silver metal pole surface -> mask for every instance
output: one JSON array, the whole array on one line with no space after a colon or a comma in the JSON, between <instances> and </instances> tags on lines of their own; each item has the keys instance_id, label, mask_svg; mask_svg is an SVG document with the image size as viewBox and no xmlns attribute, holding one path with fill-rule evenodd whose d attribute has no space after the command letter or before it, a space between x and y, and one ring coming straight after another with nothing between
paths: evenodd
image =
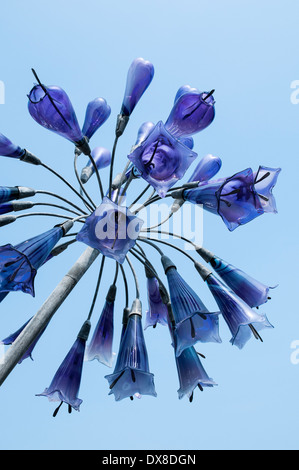
<instances>
[{"instance_id":1,"label":"silver metal pole surface","mask_svg":"<svg viewBox=\"0 0 299 470\"><path fill-rule=\"evenodd\" d=\"M74 265L57 286L30 322L8 350L4 357L0 366L0 387L21 359L30 346L48 324L53 316L77 284L99 255L99 251L88 248L81 256Z\"/></svg>"}]
</instances>

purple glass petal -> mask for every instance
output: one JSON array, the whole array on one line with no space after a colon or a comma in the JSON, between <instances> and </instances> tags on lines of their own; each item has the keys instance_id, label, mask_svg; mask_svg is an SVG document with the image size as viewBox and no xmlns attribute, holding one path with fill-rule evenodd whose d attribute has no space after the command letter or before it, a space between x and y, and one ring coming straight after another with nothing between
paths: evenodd
<instances>
[{"instance_id":1,"label":"purple glass petal","mask_svg":"<svg viewBox=\"0 0 299 470\"><path fill-rule=\"evenodd\" d=\"M221 339L219 335L219 314L211 314L198 296L184 280L179 274L175 268L171 268L167 270L167 275L173 313L175 324L175 328L173 333L174 337L174 345L177 357L186 349L194 345L198 342L206 343L208 342L221 343Z\"/></svg>"},{"instance_id":2,"label":"purple glass petal","mask_svg":"<svg viewBox=\"0 0 299 470\"><path fill-rule=\"evenodd\" d=\"M108 381L111 389L110 394L114 394L116 401L130 397L136 394L156 396L154 381L154 376L150 372L147 352L143 332L141 316L137 315L130 315L128 322L120 347L115 368L114 373L105 377Z\"/></svg>"},{"instance_id":3,"label":"purple glass petal","mask_svg":"<svg viewBox=\"0 0 299 470\"><path fill-rule=\"evenodd\" d=\"M196 88L194 88L188 85L185 85L180 87L175 97L174 104L178 101L181 97L182 96L187 93L190 94L200 94L200 91Z\"/></svg>"},{"instance_id":4,"label":"purple glass petal","mask_svg":"<svg viewBox=\"0 0 299 470\"><path fill-rule=\"evenodd\" d=\"M163 302L161 296L158 282L156 278L148 277L147 280L147 285L148 297L149 309L146 313L146 320L145 329L151 326L156 327L157 323L167 327L168 321L168 313L167 306Z\"/></svg>"},{"instance_id":5,"label":"purple glass petal","mask_svg":"<svg viewBox=\"0 0 299 470\"><path fill-rule=\"evenodd\" d=\"M138 131L137 138L134 148L138 147L141 143L145 141L146 139L154 129L155 128L155 124L152 122L148 121L148 122L143 123L140 127Z\"/></svg>"},{"instance_id":6,"label":"purple glass petal","mask_svg":"<svg viewBox=\"0 0 299 470\"><path fill-rule=\"evenodd\" d=\"M258 172L254 176L254 186L259 198L261 205L263 208L264 212L271 213L277 213L276 202L272 192L275 185L276 185L281 169L274 169L262 166L260 166Z\"/></svg>"},{"instance_id":7,"label":"purple glass petal","mask_svg":"<svg viewBox=\"0 0 299 470\"><path fill-rule=\"evenodd\" d=\"M81 338L77 338L77 339L57 371L50 385L42 394L38 394L37 396L43 396L48 397L49 401L58 401L65 402L78 412L82 401L82 400L78 398L79 389L80 389L81 380L86 341Z\"/></svg>"},{"instance_id":8,"label":"purple glass petal","mask_svg":"<svg viewBox=\"0 0 299 470\"><path fill-rule=\"evenodd\" d=\"M190 400L196 387L213 387L217 385L207 374L205 370L202 365L197 353L193 347L188 347L190 348L185 349L179 357L176 357L176 362L177 368L180 384L180 389L178 390L179 398L180 400L186 395Z\"/></svg>"},{"instance_id":9,"label":"purple glass petal","mask_svg":"<svg viewBox=\"0 0 299 470\"><path fill-rule=\"evenodd\" d=\"M197 154L192 151L173 137L172 135L167 132L161 120L143 143L141 143L128 157L140 172L143 179L153 186L161 197L165 196L167 191L179 180L184 176L188 168L196 158Z\"/></svg>"},{"instance_id":10,"label":"purple glass petal","mask_svg":"<svg viewBox=\"0 0 299 470\"><path fill-rule=\"evenodd\" d=\"M252 308L261 306L268 301L269 291L271 288L263 284L237 268L218 257L214 257L210 263L217 273L230 288Z\"/></svg>"},{"instance_id":11,"label":"purple glass petal","mask_svg":"<svg viewBox=\"0 0 299 470\"><path fill-rule=\"evenodd\" d=\"M94 148L91 154L91 155L95 162L98 169L99 170L105 168L109 166L111 162L111 154L110 150L107 149L102 147L98 147ZM89 161L87 165L87 166L92 168L92 169L94 173L94 168L91 161Z\"/></svg>"},{"instance_id":12,"label":"purple glass petal","mask_svg":"<svg viewBox=\"0 0 299 470\"><path fill-rule=\"evenodd\" d=\"M112 367L113 361L115 355L112 350L113 341L114 325L114 302L110 302L106 300L102 313L98 322L95 329L93 336L90 343L86 349L86 360L89 361L97 360L108 367Z\"/></svg>"},{"instance_id":13,"label":"purple glass petal","mask_svg":"<svg viewBox=\"0 0 299 470\"><path fill-rule=\"evenodd\" d=\"M97 98L89 103L87 107L84 124L82 130L83 135L90 139L101 126L106 122L109 117L111 113L111 109L104 98Z\"/></svg>"},{"instance_id":14,"label":"purple glass petal","mask_svg":"<svg viewBox=\"0 0 299 470\"><path fill-rule=\"evenodd\" d=\"M31 90L29 96L28 108L31 115L36 122L42 126L58 134L74 143L80 143L84 137L79 126L77 118L71 102L65 91L56 86L44 87L45 91L39 84Z\"/></svg>"},{"instance_id":15,"label":"purple glass petal","mask_svg":"<svg viewBox=\"0 0 299 470\"><path fill-rule=\"evenodd\" d=\"M88 217L82 229L77 236L77 240L86 244L100 251L105 256L112 258L122 264L128 252L135 244L144 222L133 214L125 207L117 205L105 196L102 203L92 215Z\"/></svg>"},{"instance_id":16,"label":"purple glass petal","mask_svg":"<svg viewBox=\"0 0 299 470\"><path fill-rule=\"evenodd\" d=\"M267 328L273 328L266 316L260 315L249 307L246 303L212 274L207 278L206 282L217 303L220 310L232 334L232 344L237 346L241 350L253 335L249 325L252 325L258 331Z\"/></svg>"},{"instance_id":17,"label":"purple glass petal","mask_svg":"<svg viewBox=\"0 0 299 470\"><path fill-rule=\"evenodd\" d=\"M19 158L23 156L24 154L24 149L14 144L6 137L2 134L0 132L0 155L15 158Z\"/></svg>"},{"instance_id":18,"label":"purple glass petal","mask_svg":"<svg viewBox=\"0 0 299 470\"><path fill-rule=\"evenodd\" d=\"M195 169L194 173L189 180L189 182L197 182L195 181L203 182L208 181L214 177L221 169L222 163L221 159L210 154L202 158Z\"/></svg>"},{"instance_id":19,"label":"purple glass petal","mask_svg":"<svg viewBox=\"0 0 299 470\"><path fill-rule=\"evenodd\" d=\"M191 137L181 137L177 139L184 145L192 150L193 150L194 146L194 139Z\"/></svg>"},{"instance_id":20,"label":"purple glass petal","mask_svg":"<svg viewBox=\"0 0 299 470\"><path fill-rule=\"evenodd\" d=\"M121 109L121 114L125 116L130 116L138 102L150 84L153 78L154 74L154 68L152 64L142 58L136 58L132 63L130 67L128 72L125 92L123 101Z\"/></svg>"},{"instance_id":21,"label":"purple glass petal","mask_svg":"<svg viewBox=\"0 0 299 470\"><path fill-rule=\"evenodd\" d=\"M34 296L34 280L36 273L36 271L31 264L27 257L22 253L16 250L15 248L8 244L0 248L0 291L1 293L13 291L21 291L25 293L28 293Z\"/></svg>"},{"instance_id":22,"label":"purple glass petal","mask_svg":"<svg viewBox=\"0 0 299 470\"><path fill-rule=\"evenodd\" d=\"M174 106L166 122L165 127L173 136L177 137L193 135L207 128L213 121L215 117L215 99L207 93L199 93L198 91L182 93L175 102Z\"/></svg>"}]
</instances>

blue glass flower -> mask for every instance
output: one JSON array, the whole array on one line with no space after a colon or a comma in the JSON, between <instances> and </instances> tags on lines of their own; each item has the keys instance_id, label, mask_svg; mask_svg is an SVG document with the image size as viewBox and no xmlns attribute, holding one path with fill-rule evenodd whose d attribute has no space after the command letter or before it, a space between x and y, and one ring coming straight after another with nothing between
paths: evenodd
<instances>
[{"instance_id":1,"label":"blue glass flower","mask_svg":"<svg viewBox=\"0 0 299 470\"><path fill-rule=\"evenodd\" d=\"M190 87L182 87L178 92L174 106L166 122L165 127L173 136L177 137L193 135L207 128L213 121L215 117L215 101L211 93L201 93L196 89L187 89Z\"/></svg>"},{"instance_id":2,"label":"blue glass flower","mask_svg":"<svg viewBox=\"0 0 299 470\"><path fill-rule=\"evenodd\" d=\"M104 98L97 98L90 102L87 107L86 112L84 124L82 130L83 135L90 140L97 130L106 122L109 117L111 113L111 109Z\"/></svg>"},{"instance_id":3,"label":"blue glass flower","mask_svg":"<svg viewBox=\"0 0 299 470\"><path fill-rule=\"evenodd\" d=\"M160 291L159 284L158 280L150 275L147 275L147 284L148 300L149 308L146 313L146 318L145 329L151 326L156 327L158 323L166 327L168 323L168 315L167 306L163 303Z\"/></svg>"},{"instance_id":4,"label":"blue glass flower","mask_svg":"<svg viewBox=\"0 0 299 470\"><path fill-rule=\"evenodd\" d=\"M165 128L161 120L149 135L128 157L140 172L143 179L153 186L161 197L165 197L168 190L179 180L184 176L187 170L196 158L197 154L184 145L171 135Z\"/></svg>"},{"instance_id":5,"label":"blue glass flower","mask_svg":"<svg viewBox=\"0 0 299 470\"><path fill-rule=\"evenodd\" d=\"M141 125L138 131L137 138L136 142L132 150L139 146L142 142L144 142L149 135L154 129L155 128L155 124L153 122L147 121Z\"/></svg>"},{"instance_id":6,"label":"blue glass flower","mask_svg":"<svg viewBox=\"0 0 299 470\"><path fill-rule=\"evenodd\" d=\"M145 60L142 58L136 58L132 63L129 69L127 77L126 87L121 109L121 115L126 116L130 116L142 96L150 84L153 78L154 74L154 66L150 62Z\"/></svg>"},{"instance_id":7,"label":"blue glass flower","mask_svg":"<svg viewBox=\"0 0 299 470\"><path fill-rule=\"evenodd\" d=\"M202 392L204 387L213 387L217 385L207 374L199 358L199 356L193 347L188 347L190 348L185 349L179 357L176 357L176 363L179 379L180 385L180 389L178 390L179 400L186 396L192 401L193 397L194 390L198 387Z\"/></svg>"},{"instance_id":8,"label":"blue glass flower","mask_svg":"<svg viewBox=\"0 0 299 470\"><path fill-rule=\"evenodd\" d=\"M234 230L238 227L248 222L265 213L254 185L254 177L251 169L247 169L229 178L210 181L205 183L201 183L198 187L184 191L183 196L184 200L197 204L202 204L204 208L210 212L221 216L224 222L230 231ZM174 193L173 197L178 196Z\"/></svg>"},{"instance_id":9,"label":"blue glass flower","mask_svg":"<svg viewBox=\"0 0 299 470\"><path fill-rule=\"evenodd\" d=\"M131 213L127 207L119 206L105 196L102 203L92 215L88 217L82 229L77 236L76 239L100 251L103 255L114 259L122 264L125 260L126 255L130 249L134 246L139 235L141 229L144 222Z\"/></svg>"},{"instance_id":10,"label":"blue glass flower","mask_svg":"<svg viewBox=\"0 0 299 470\"><path fill-rule=\"evenodd\" d=\"M92 338L90 343L86 349L86 360L89 361L97 360L108 367L112 367L115 354L112 352L114 328L114 310L116 291L116 286L112 285L106 298L106 301Z\"/></svg>"},{"instance_id":11,"label":"blue glass flower","mask_svg":"<svg viewBox=\"0 0 299 470\"><path fill-rule=\"evenodd\" d=\"M23 156L25 152L24 149L14 144L6 137L4 135L0 133L0 154L1 156L5 156L13 158L19 158Z\"/></svg>"},{"instance_id":12,"label":"blue glass flower","mask_svg":"<svg viewBox=\"0 0 299 470\"><path fill-rule=\"evenodd\" d=\"M55 227L49 231L14 246L8 244L0 248L0 292L19 291L30 294L34 297L34 281L37 271L43 264L54 247L64 234L62 227Z\"/></svg>"},{"instance_id":13,"label":"blue glass flower","mask_svg":"<svg viewBox=\"0 0 299 470\"><path fill-rule=\"evenodd\" d=\"M17 187L8 187L0 186L0 204L8 202L14 200L19 199L19 188Z\"/></svg>"},{"instance_id":14,"label":"blue glass flower","mask_svg":"<svg viewBox=\"0 0 299 470\"><path fill-rule=\"evenodd\" d=\"M54 413L55 417L62 403L68 404L69 412L73 409L80 412L80 405L82 404L82 400L78 398L79 391L81 383L82 372L86 345L91 326L89 321L84 323L84 324L75 342L63 361L56 373L49 387L42 393L36 396L45 396L52 402L61 402L61 403Z\"/></svg>"},{"instance_id":15,"label":"blue glass flower","mask_svg":"<svg viewBox=\"0 0 299 470\"><path fill-rule=\"evenodd\" d=\"M186 349L194 345L198 342L206 343L208 342L221 343L221 339L219 335L219 313L211 314L198 296L184 280L177 271L176 267L168 258L164 256L162 262L167 276L175 326L173 334L174 338L174 345L177 357Z\"/></svg>"},{"instance_id":16,"label":"blue glass flower","mask_svg":"<svg viewBox=\"0 0 299 470\"><path fill-rule=\"evenodd\" d=\"M222 164L221 158L208 154L200 160L194 172L188 182L195 182L197 181L202 182L206 182L210 180L220 171Z\"/></svg>"},{"instance_id":17,"label":"blue glass flower","mask_svg":"<svg viewBox=\"0 0 299 470\"><path fill-rule=\"evenodd\" d=\"M100 170L110 165L112 156L111 152L107 149L102 147L97 147L92 150L91 155L96 165L98 170ZM89 161L85 168L83 168L81 175L81 181L85 184L95 172L95 169L90 159Z\"/></svg>"},{"instance_id":18,"label":"blue glass flower","mask_svg":"<svg viewBox=\"0 0 299 470\"><path fill-rule=\"evenodd\" d=\"M260 200L261 205L263 208L264 212L271 213L277 213L276 201L272 192L275 185L276 185L281 169L274 169L262 166L260 166L258 170L254 176L254 186Z\"/></svg>"},{"instance_id":19,"label":"blue glass flower","mask_svg":"<svg viewBox=\"0 0 299 470\"><path fill-rule=\"evenodd\" d=\"M18 338L25 328L30 322L32 318L30 318L21 328L14 333L10 335L6 338L0 342L0 344L7 345L12 345L15 341ZM33 360L32 355L32 353L39 340L43 334L45 330L45 328L37 337L33 342L21 359L19 362L20 365L25 359L30 358Z\"/></svg>"},{"instance_id":20,"label":"blue glass flower","mask_svg":"<svg viewBox=\"0 0 299 470\"><path fill-rule=\"evenodd\" d=\"M178 140L179 141L184 145L192 150L193 150L194 146L194 139L191 137L182 137L178 138Z\"/></svg>"},{"instance_id":21,"label":"blue glass flower","mask_svg":"<svg viewBox=\"0 0 299 470\"><path fill-rule=\"evenodd\" d=\"M120 347L115 368L114 373L105 377L108 381L111 390L109 394L114 394L116 402L125 398L132 397L136 394L143 395L157 396L154 383L154 376L150 372L147 352L143 332L141 315L131 312L128 321Z\"/></svg>"},{"instance_id":22,"label":"blue glass flower","mask_svg":"<svg viewBox=\"0 0 299 470\"><path fill-rule=\"evenodd\" d=\"M36 122L45 128L54 132L76 144L81 143L84 137L79 125L73 106L68 96L64 90L56 86L45 87L45 86L38 85L33 88L28 96L29 100L28 105L29 112Z\"/></svg>"},{"instance_id":23,"label":"blue glass flower","mask_svg":"<svg viewBox=\"0 0 299 470\"><path fill-rule=\"evenodd\" d=\"M205 280L208 286L215 299L222 314L232 334L231 343L241 349L245 346L247 342L251 339L253 335L256 336L256 333L266 328L273 328L265 315L261 315L249 307L247 303L235 294L232 290L219 280L212 274Z\"/></svg>"}]
</instances>

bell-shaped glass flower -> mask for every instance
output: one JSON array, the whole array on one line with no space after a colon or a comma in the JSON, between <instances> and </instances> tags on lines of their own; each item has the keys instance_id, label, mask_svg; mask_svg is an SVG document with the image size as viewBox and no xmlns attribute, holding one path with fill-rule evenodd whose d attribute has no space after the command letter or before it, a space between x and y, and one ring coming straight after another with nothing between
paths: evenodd
<instances>
[{"instance_id":1,"label":"bell-shaped glass flower","mask_svg":"<svg viewBox=\"0 0 299 470\"><path fill-rule=\"evenodd\" d=\"M167 306L163 303L161 295L158 281L155 277L147 276L147 281L148 303L149 307L146 313L146 317L145 328L146 329L151 326L155 328L159 322L163 326L168 326L168 315Z\"/></svg>"},{"instance_id":2,"label":"bell-shaped glass flower","mask_svg":"<svg viewBox=\"0 0 299 470\"><path fill-rule=\"evenodd\" d=\"M184 280L180 275L175 267L168 262L168 258L163 257L162 262L167 269L165 269L168 281L170 295L175 326L173 333L174 341L174 348L178 357L183 351L199 342L206 343L210 342L217 343L221 343L221 339L219 335L219 312L215 313L210 313L202 301L194 291Z\"/></svg>"},{"instance_id":3,"label":"bell-shaped glass flower","mask_svg":"<svg viewBox=\"0 0 299 470\"><path fill-rule=\"evenodd\" d=\"M122 264L128 252L135 244L144 222L129 211L126 207L117 205L105 196L102 203L92 215L88 217L82 229L77 236L76 239L100 251L103 255L111 258Z\"/></svg>"},{"instance_id":4,"label":"bell-shaped glass flower","mask_svg":"<svg viewBox=\"0 0 299 470\"><path fill-rule=\"evenodd\" d=\"M218 157L208 154L200 160L194 171L194 172L188 182L194 182L198 181L201 182L205 182L210 180L220 171L222 164L222 160Z\"/></svg>"},{"instance_id":5,"label":"bell-shaped glass flower","mask_svg":"<svg viewBox=\"0 0 299 470\"><path fill-rule=\"evenodd\" d=\"M8 244L0 248L0 292L19 291L30 294L34 297L34 281L37 271L44 263L54 247L64 234L62 227L55 227L49 231L14 246Z\"/></svg>"},{"instance_id":6,"label":"bell-shaped glass flower","mask_svg":"<svg viewBox=\"0 0 299 470\"><path fill-rule=\"evenodd\" d=\"M260 200L261 205L265 213L277 213L277 208L275 199L272 191L277 182L281 169L274 169L262 166L260 166L257 172L254 176L254 186Z\"/></svg>"},{"instance_id":7,"label":"bell-shaped glass flower","mask_svg":"<svg viewBox=\"0 0 299 470\"><path fill-rule=\"evenodd\" d=\"M18 146L12 143L7 137L0 133L0 154L1 156L5 156L13 158L20 158L24 155L25 151L25 150Z\"/></svg>"},{"instance_id":8,"label":"bell-shaped glass flower","mask_svg":"<svg viewBox=\"0 0 299 470\"><path fill-rule=\"evenodd\" d=\"M111 162L112 155L110 151L110 150L107 149L102 147L97 147L92 150L91 155L95 163L98 170L100 170L109 166ZM82 169L81 176L81 181L85 184L95 172L95 170L91 160L89 160L85 168Z\"/></svg>"},{"instance_id":9,"label":"bell-shaped glass flower","mask_svg":"<svg viewBox=\"0 0 299 470\"><path fill-rule=\"evenodd\" d=\"M128 321L120 347L114 373L105 377L108 381L110 388L110 395L114 394L116 402L117 401L130 397L132 397L136 394L143 395L157 396L154 383L154 376L150 372L147 352L143 332L141 315L130 314Z\"/></svg>"},{"instance_id":10,"label":"bell-shaped glass flower","mask_svg":"<svg viewBox=\"0 0 299 470\"><path fill-rule=\"evenodd\" d=\"M255 311L229 288L212 274L205 280L208 286L215 299L222 314L232 334L231 343L241 349L245 346L248 341L254 336L258 339L261 339L258 332L266 328L273 328L265 315L260 315Z\"/></svg>"},{"instance_id":11,"label":"bell-shaped glass flower","mask_svg":"<svg viewBox=\"0 0 299 470\"><path fill-rule=\"evenodd\" d=\"M0 344L7 345L5 346L11 345L13 344L23 331L25 328L30 322L32 318L30 318L20 329L10 335L6 338L1 341ZM30 357L32 361L33 360L32 353L37 344L39 340L43 334L46 328L38 335L38 336L33 342L31 345L22 357L18 364L20 364L25 360Z\"/></svg>"},{"instance_id":12,"label":"bell-shaped glass flower","mask_svg":"<svg viewBox=\"0 0 299 470\"><path fill-rule=\"evenodd\" d=\"M127 77L126 87L121 109L121 115L126 116L130 116L142 96L150 84L153 78L154 74L154 68L153 64L147 61L142 58L136 58L132 63L129 69Z\"/></svg>"},{"instance_id":13,"label":"bell-shaped glass flower","mask_svg":"<svg viewBox=\"0 0 299 470\"><path fill-rule=\"evenodd\" d=\"M105 304L89 345L87 346L86 351L85 360L90 361L97 360L108 367L112 367L115 354L112 350L114 329L114 310L116 290L116 286L112 285L106 298Z\"/></svg>"},{"instance_id":14,"label":"bell-shaped glass flower","mask_svg":"<svg viewBox=\"0 0 299 470\"><path fill-rule=\"evenodd\" d=\"M260 306L264 304L270 299L269 294L271 287L267 286L250 276L240 269L215 256L211 261L210 264L225 283L242 299L252 308Z\"/></svg>"},{"instance_id":15,"label":"bell-shaped glass flower","mask_svg":"<svg viewBox=\"0 0 299 470\"><path fill-rule=\"evenodd\" d=\"M230 231L234 230L238 227L247 223L264 213L259 197L255 189L254 182L253 173L251 169L247 169L229 178L225 179L213 180L209 182L199 184L196 188L184 191L183 198L191 203L202 204L205 209L213 213L221 216L224 222Z\"/></svg>"},{"instance_id":16,"label":"bell-shaped glass flower","mask_svg":"<svg viewBox=\"0 0 299 470\"><path fill-rule=\"evenodd\" d=\"M84 137L79 125L73 106L68 96L64 90L56 86L51 86L47 87L39 85L36 85L31 91L27 98L29 98L28 107L29 112L35 121L43 127L56 133L74 143L77 144L81 143Z\"/></svg>"},{"instance_id":17,"label":"bell-shaped glass flower","mask_svg":"<svg viewBox=\"0 0 299 470\"><path fill-rule=\"evenodd\" d=\"M194 347L190 347L185 349L179 357L176 357L176 363L179 379L180 385L180 389L178 390L179 400L186 396L187 396L191 402L193 398L194 389L195 390L197 386L202 392L204 388L209 387L213 387L217 385L207 374L204 368Z\"/></svg>"},{"instance_id":18,"label":"bell-shaped glass flower","mask_svg":"<svg viewBox=\"0 0 299 470\"><path fill-rule=\"evenodd\" d=\"M143 179L153 186L161 197L165 197L168 190L179 180L184 176L187 170L196 158L197 154L184 145L172 136L165 128L161 120L149 135L128 157L140 172Z\"/></svg>"},{"instance_id":19,"label":"bell-shaped glass flower","mask_svg":"<svg viewBox=\"0 0 299 470\"><path fill-rule=\"evenodd\" d=\"M187 136L195 134L207 128L213 121L215 117L215 101L211 93L201 93L195 89L191 89L191 91L184 92L181 94L178 92L176 101L170 114L166 122L165 126L169 133L176 137Z\"/></svg>"},{"instance_id":20,"label":"bell-shaped glass flower","mask_svg":"<svg viewBox=\"0 0 299 470\"><path fill-rule=\"evenodd\" d=\"M97 98L90 102L87 107L86 112L84 124L82 130L83 135L90 140L97 130L106 122L109 117L111 113L111 109L104 98Z\"/></svg>"},{"instance_id":21,"label":"bell-shaped glass flower","mask_svg":"<svg viewBox=\"0 0 299 470\"><path fill-rule=\"evenodd\" d=\"M60 406L53 412L55 417L62 403L68 404L69 412L73 409L80 412L80 405L82 404L82 400L78 398L81 382L82 373L86 343L90 330L90 323L88 320L83 326L75 342L66 356L56 373L49 387L42 393L36 396L45 396L52 402L61 402Z\"/></svg>"}]
</instances>

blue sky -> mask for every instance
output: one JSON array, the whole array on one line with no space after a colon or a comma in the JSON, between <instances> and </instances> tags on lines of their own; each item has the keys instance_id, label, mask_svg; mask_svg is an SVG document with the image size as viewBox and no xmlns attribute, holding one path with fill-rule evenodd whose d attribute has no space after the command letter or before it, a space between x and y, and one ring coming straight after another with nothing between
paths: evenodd
<instances>
[{"instance_id":1,"label":"blue sky","mask_svg":"<svg viewBox=\"0 0 299 470\"><path fill-rule=\"evenodd\" d=\"M178 381L168 331L162 328L145 331L151 369L155 376L158 398L145 397L139 400L116 403L109 393L104 376L110 371L97 363L86 363L79 397L84 401L80 412L69 415L63 409L56 419L52 419L53 405L34 395L44 390L67 352L88 312L99 266L97 262L55 316L34 353L34 362L28 361L16 368L0 390L1 449L170 449L298 449L298 412L299 365L291 364L291 343L299 339L299 316L296 298L298 286L298 229L296 195L298 175L298 143L299 107L291 103L291 83L299 78L297 44L299 7L293 0L242 0L212 0L208 3L200 0L126 1L78 0L48 3L31 0L12 0L1 5L1 58L0 79L5 85L5 105L0 106L0 131L72 179L72 147L70 143L38 126L28 114L26 95L33 85L32 66L47 85L60 85L69 94L81 123L88 102L97 96L105 97L112 109L111 118L93 139L93 144L112 148L116 116L120 110L128 67L135 57L144 57L155 65L155 79L140 102L118 147L116 171L121 171L141 122L166 120L178 88L186 84L205 90L216 89L216 120L205 132L195 135L195 150L201 157L210 152L223 159L222 176L229 176L248 167L257 169L260 164L283 169L275 193L279 214L263 216L230 234L221 220L211 214L204 214L204 243L207 248L268 284L280 286L272 293L273 300L262 309L276 328L264 334L264 344L253 341L241 352L229 344L230 334L221 322L222 345L203 345L199 350L207 356L204 367L220 386L196 395L193 404L177 398ZM12 295L0 306L0 336L4 337L19 328L40 306L81 253L84 247L78 244L41 271L37 280L35 299L20 294ZM51 189L69 195L62 185L41 169L3 158L1 162L1 185L17 185ZM52 220L32 218L1 229L1 244L19 242L51 227ZM214 301L182 255L173 255L185 278L212 310ZM123 304L123 291L120 283L115 317L116 325L115 349L117 350ZM96 313L100 314L103 299L110 283L109 271L113 265L109 264L103 283ZM146 290L142 282L143 303L146 309ZM108 172L104 169L102 181L107 182Z\"/></svg>"}]
</instances>

